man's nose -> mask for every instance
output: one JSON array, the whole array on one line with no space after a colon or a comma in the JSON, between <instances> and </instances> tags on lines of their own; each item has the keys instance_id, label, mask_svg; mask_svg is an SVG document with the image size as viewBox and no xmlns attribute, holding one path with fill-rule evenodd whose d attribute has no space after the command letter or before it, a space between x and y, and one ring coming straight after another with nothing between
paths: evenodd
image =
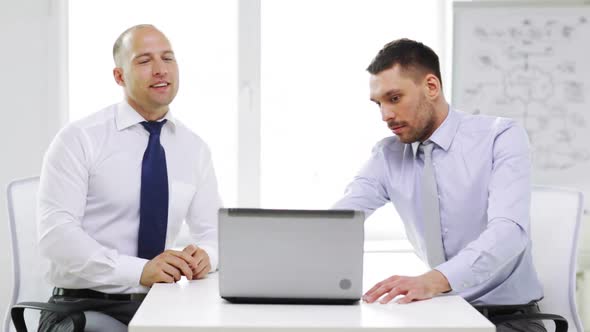
<instances>
[{"instance_id":1,"label":"man's nose","mask_svg":"<svg viewBox=\"0 0 590 332\"><path fill-rule=\"evenodd\" d=\"M155 60L154 63L154 65L152 69L154 77L155 76L165 76L168 72L168 70L166 64L161 60Z\"/></svg>"},{"instance_id":2,"label":"man's nose","mask_svg":"<svg viewBox=\"0 0 590 332\"><path fill-rule=\"evenodd\" d=\"M395 118L395 114L391 108L388 108L382 105L380 109L382 117L382 121L387 122Z\"/></svg>"}]
</instances>

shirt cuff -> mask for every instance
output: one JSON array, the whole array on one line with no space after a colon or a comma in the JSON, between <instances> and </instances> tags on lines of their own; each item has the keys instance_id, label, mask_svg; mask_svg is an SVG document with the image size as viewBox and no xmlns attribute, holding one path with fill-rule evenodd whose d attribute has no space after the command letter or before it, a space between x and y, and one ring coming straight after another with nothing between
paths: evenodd
<instances>
[{"instance_id":1,"label":"shirt cuff","mask_svg":"<svg viewBox=\"0 0 590 332\"><path fill-rule=\"evenodd\" d=\"M454 258L439 265L435 269L442 273L447 279L453 292L461 292L469 288L477 285L477 282L475 274L472 270L469 262L468 257L455 256Z\"/></svg>"},{"instance_id":2,"label":"shirt cuff","mask_svg":"<svg viewBox=\"0 0 590 332\"><path fill-rule=\"evenodd\" d=\"M200 248L206 251L206 252L209 257L211 268L210 273L214 272L217 270L218 266L218 254L217 249L212 246L206 245L200 245L199 248Z\"/></svg>"},{"instance_id":3,"label":"shirt cuff","mask_svg":"<svg viewBox=\"0 0 590 332\"><path fill-rule=\"evenodd\" d=\"M120 255L118 258L118 265L115 271L114 276L114 280L113 284L119 285L123 285L131 287L139 287L142 273L145 265L148 261L147 259L124 255Z\"/></svg>"}]
</instances>

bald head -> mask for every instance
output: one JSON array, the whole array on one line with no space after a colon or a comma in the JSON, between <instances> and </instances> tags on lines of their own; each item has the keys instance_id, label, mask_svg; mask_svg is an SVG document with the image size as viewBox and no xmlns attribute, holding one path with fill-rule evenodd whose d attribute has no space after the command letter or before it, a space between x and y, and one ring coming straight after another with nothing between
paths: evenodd
<instances>
[{"instance_id":1,"label":"bald head","mask_svg":"<svg viewBox=\"0 0 590 332\"><path fill-rule=\"evenodd\" d=\"M113 75L117 84L123 88L127 102L147 120L160 119L168 110L168 106L176 95L178 88L178 67L174 53L167 37L160 31L152 25L137 25L128 29L121 34L113 46L113 55L116 66L113 70Z\"/></svg>"},{"instance_id":2,"label":"bald head","mask_svg":"<svg viewBox=\"0 0 590 332\"><path fill-rule=\"evenodd\" d=\"M121 54L122 55L126 50L129 46L125 46L129 43L127 42L137 30L149 28L150 29L158 30L156 27L150 24L140 24L131 27L126 30L122 33L120 35L115 42L113 46L113 58L116 66L121 67L123 63Z\"/></svg>"}]
</instances>

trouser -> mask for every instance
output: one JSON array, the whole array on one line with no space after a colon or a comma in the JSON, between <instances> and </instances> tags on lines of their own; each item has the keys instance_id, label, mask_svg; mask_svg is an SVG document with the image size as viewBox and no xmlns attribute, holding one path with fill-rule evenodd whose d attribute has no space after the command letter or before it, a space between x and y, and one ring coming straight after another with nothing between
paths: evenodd
<instances>
[{"instance_id":1,"label":"trouser","mask_svg":"<svg viewBox=\"0 0 590 332\"><path fill-rule=\"evenodd\" d=\"M63 296L52 296L49 300L50 303L61 303L77 299L83 308L93 308L92 311L100 312L116 319L127 326L138 309L141 304L142 300L118 300L102 299L88 298L82 299ZM73 321L66 316L55 312L42 311L40 317L38 331L43 332L70 332L74 330Z\"/></svg>"},{"instance_id":2,"label":"trouser","mask_svg":"<svg viewBox=\"0 0 590 332\"><path fill-rule=\"evenodd\" d=\"M520 315L532 313L539 313L540 311L536 302L523 305L509 305L503 306L499 305L487 306L474 306L480 313L493 322L495 317L501 317L509 316L517 318ZM496 332L548 332L541 320L522 319L524 320L518 320L496 324Z\"/></svg>"}]
</instances>

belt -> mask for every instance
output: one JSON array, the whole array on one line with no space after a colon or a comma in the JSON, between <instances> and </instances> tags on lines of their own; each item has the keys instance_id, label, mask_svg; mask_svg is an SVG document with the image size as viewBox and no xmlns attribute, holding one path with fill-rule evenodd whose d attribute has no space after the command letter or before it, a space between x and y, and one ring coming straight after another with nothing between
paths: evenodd
<instances>
[{"instance_id":1,"label":"belt","mask_svg":"<svg viewBox=\"0 0 590 332\"><path fill-rule=\"evenodd\" d=\"M53 289L53 296L60 296L78 298L86 298L99 299L121 301L143 301L147 294L143 293L119 294L110 294L97 291L89 289L73 289L57 288L57 287Z\"/></svg>"},{"instance_id":2,"label":"belt","mask_svg":"<svg viewBox=\"0 0 590 332\"><path fill-rule=\"evenodd\" d=\"M474 306L474 308L487 318L492 318L497 316L501 316L519 314L531 314L540 312L538 305L536 301L527 304L513 305L492 305Z\"/></svg>"}]
</instances>

